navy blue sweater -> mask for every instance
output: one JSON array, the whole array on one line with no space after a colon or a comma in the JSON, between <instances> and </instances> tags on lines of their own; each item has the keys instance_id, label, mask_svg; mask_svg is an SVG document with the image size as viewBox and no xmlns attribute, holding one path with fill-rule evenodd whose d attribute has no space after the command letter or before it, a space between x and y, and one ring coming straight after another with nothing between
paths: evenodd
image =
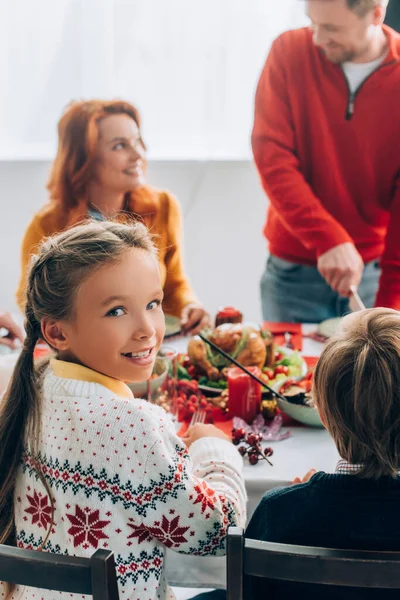
<instances>
[{"instance_id":1,"label":"navy blue sweater","mask_svg":"<svg viewBox=\"0 0 400 600\"><path fill-rule=\"evenodd\" d=\"M321 472L314 475L308 483L272 490L265 494L253 515L246 531L246 537L265 541L343 549L400 551L400 478L383 478L377 481L361 479L355 475L331 474ZM357 588L333 588L326 586L270 582L266 585L265 580L255 578L247 581L246 600L252 598L262 598L267 591L269 598L285 599L302 598L309 600L336 598L356 600L400 598L400 591L379 592L370 589L362 591Z\"/></svg>"}]
</instances>

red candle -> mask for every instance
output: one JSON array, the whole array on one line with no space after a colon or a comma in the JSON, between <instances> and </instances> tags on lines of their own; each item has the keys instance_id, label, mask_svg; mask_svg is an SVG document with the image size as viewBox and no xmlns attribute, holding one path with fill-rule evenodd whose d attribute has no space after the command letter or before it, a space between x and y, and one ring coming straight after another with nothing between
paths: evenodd
<instances>
[{"instance_id":1,"label":"red candle","mask_svg":"<svg viewBox=\"0 0 400 600\"><path fill-rule=\"evenodd\" d=\"M227 323L241 323L243 319L243 315L240 311L233 307L224 307L219 310L216 316L215 323L215 328L222 324Z\"/></svg>"},{"instance_id":2,"label":"red candle","mask_svg":"<svg viewBox=\"0 0 400 600\"><path fill-rule=\"evenodd\" d=\"M239 368L235 367L228 370L229 413L232 417L235 416L242 418L248 423L252 423L259 411L261 399L261 385L253 379ZM253 374L259 377L261 376L261 370L257 367L247 367Z\"/></svg>"}]
</instances>

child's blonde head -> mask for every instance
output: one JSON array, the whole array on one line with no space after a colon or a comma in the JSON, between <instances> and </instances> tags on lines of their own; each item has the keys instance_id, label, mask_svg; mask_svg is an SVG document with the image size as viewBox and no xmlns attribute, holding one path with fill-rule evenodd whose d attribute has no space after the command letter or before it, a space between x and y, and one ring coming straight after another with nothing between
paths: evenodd
<instances>
[{"instance_id":1,"label":"child's blonde head","mask_svg":"<svg viewBox=\"0 0 400 600\"><path fill-rule=\"evenodd\" d=\"M314 397L324 423L335 441L340 456L352 464L361 464L359 476L375 479L384 476L396 476L399 466L400 438L400 312L385 308L366 310L345 318L341 332L327 344L317 364L314 380Z\"/></svg>"},{"instance_id":2,"label":"child's blonde head","mask_svg":"<svg viewBox=\"0 0 400 600\"><path fill-rule=\"evenodd\" d=\"M75 296L83 280L101 266L117 261L126 250L137 248L156 254L155 247L145 226L141 223L123 224L111 221L83 223L45 240L40 246L37 254L33 256L28 274L26 294L26 320L25 324L27 336L25 343L34 347L41 332L41 322L44 317L51 318L55 320L68 319L73 316Z\"/></svg>"},{"instance_id":3,"label":"child's blonde head","mask_svg":"<svg viewBox=\"0 0 400 600\"><path fill-rule=\"evenodd\" d=\"M41 335L41 323L44 318L57 320L74 318L75 299L80 286L93 271L120 259L124 253L133 248L137 248L156 255L156 251L146 227L140 223L134 223L130 225L104 221L82 224L43 241L31 262L27 283L25 313L26 338L7 391L1 403L0 418L0 543L15 543L13 508L13 498L18 467L27 437L31 450L35 455L35 442L40 421L38 395L38 375L34 368L33 355L36 343ZM47 487L43 476L39 471L38 476Z\"/></svg>"}]
</instances>

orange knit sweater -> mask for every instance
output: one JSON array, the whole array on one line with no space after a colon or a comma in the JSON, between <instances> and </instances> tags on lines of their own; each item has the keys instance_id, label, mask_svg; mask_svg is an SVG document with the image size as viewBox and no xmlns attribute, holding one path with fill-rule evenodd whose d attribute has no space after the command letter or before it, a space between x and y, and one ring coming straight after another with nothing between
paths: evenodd
<instances>
[{"instance_id":1,"label":"orange knit sweater","mask_svg":"<svg viewBox=\"0 0 400 600\"><path fill-rule=\"evenodd\" d=\"M169 314L180 316L183 307L189 303L198 301L184 273L181 249L181 215L178 202L170 193L146 186L133 195L128 206L131 219L133 215L138 215L155 237L155 242L158 248L161 279L164 291L164 311ZM19 286L17 292L17 301L20 307L24 305L26 274L30 256L34 253L42 239L59 232L87 218L88 210L86 202L81 202L72 210L68 212L57 202L51 202L46 205L34 216L25 233L22 244L21 257L21 274Z\"/></svg>"}]
</instances>

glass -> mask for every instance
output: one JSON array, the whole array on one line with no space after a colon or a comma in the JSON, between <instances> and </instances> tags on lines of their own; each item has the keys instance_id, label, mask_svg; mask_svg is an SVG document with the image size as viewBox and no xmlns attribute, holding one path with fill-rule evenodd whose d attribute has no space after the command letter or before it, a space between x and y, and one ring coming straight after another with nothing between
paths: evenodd
<instances>
[{"instance_id":1,"label":"glass","mask_svg":"<svg viewBox=\"0 0 400 600\"><path fill-rule=\"evenodd\" d=\"M260 410L261 396L262 394L261 385L244 372L238 367L228 369L228 392L229 396L228 405L230 415L241 418L251 425ZM261 376L261 370L257 367L247 367L253 374L259 377Z\"/></svg>"},{"instance_id":2,"label":"glass","mask_svg":"<svg viewBox=\"0 0 400 600\"><path fill-rule=\"evenodd\" d=\"M173 421L177 421L178 416L177 397L177 363L178 351L171 346L162 345L157 355L154 370L155 374L160 373L155 379L153 375L147 383L147 397L149 401L153 402L162 407L169 413Z\"/></svg>"}]
</instances>

